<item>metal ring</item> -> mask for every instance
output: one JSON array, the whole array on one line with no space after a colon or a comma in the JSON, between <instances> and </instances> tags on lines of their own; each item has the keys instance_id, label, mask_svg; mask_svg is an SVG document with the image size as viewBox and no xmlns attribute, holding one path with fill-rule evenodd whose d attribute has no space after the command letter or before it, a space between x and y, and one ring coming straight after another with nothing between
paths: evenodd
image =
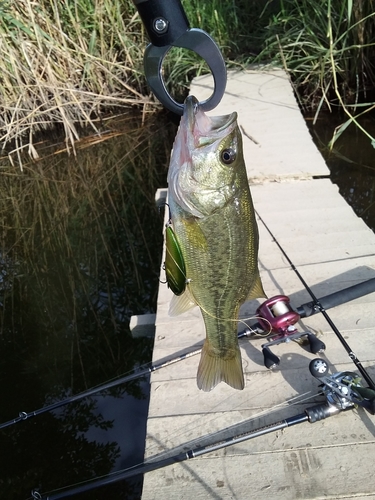
<instances>
[{"instance_id":1,"label":"metal ring","mask_svg":"<svg viewBox=\"0 0 375 500\"><path fill-rule=\"evenodd\" d=\"M211 96L206 100L199 103L201 107L205 112L213 109L219 104L224 94L226 85L226 69L224 60L220 51L214 40L205 31L195 28L188 30L171 45L160 47L150 44L146 49L144 57L144 69L146 78L153 92L160 102L168 109L177 114L182 115L184 110L184 105L177 102L173 99L166 88L162 75L162 67L164 58L172 46L189 49L195 52L205 60L211 71L214 81L214 90Z\"/></svg>"}]
</instances>

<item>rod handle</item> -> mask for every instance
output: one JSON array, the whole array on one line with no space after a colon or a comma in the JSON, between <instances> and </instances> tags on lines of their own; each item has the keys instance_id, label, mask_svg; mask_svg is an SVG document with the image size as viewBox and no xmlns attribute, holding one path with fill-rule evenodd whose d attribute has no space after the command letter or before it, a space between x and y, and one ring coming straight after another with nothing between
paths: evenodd
<instances>
[{"instance_id":1,"label":"rod handle","mask_svg":"<svg viewBox=\"0 0 375 500\"><path fill-rule=\"evenodd\" d=\"M314 423L321 420L325 419L342 411L337 407L326 403L305 409L306 414L310 423Z\"/></svg>"},{"instance_id":2,"label":"rod handle","mask_svg":"<svg viewBox=\"0 0 375 500\"><path fill-rule=\"evenodd\" d=\"M371 278L371 279L336 292L318 299L321 306L326 310L332 308L350 301L370 293L375 292L375 278ZM306 303L297 308L297 311L301 318L309 317L321 311L314 301L310 302Z\"/></svg>"}]
</instances>

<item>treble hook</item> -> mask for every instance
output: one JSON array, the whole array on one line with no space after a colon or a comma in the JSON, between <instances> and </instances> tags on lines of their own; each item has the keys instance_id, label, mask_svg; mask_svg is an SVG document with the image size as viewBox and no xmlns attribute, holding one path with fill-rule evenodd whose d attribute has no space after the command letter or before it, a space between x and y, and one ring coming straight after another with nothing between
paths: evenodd
<instances>
[{"instance_id":1,"label":"treble hook","mask_svg":"<svg viewBox=\"0 0 375 500\"><path fill-rule=\"evenodd\" d=\"M177 102L173 99L166 88L162 74L162 68L164 59L171 47L185 48L193 51L203 58L210 68L214 81L214 91L209 98L199 103L200 107L205 111L213 110L220 101L225 91L226 83L226 69L224 60L219 48L211 36L201 29L195 28L190 28L186 15L181 4L180 0L133 0L145 26L151 42L146 49L144 56L144 68L146 79L153 92L160 102L168 109L177 114L182 115L184 110L184 105Z\"/></svg>"}]
</instances>

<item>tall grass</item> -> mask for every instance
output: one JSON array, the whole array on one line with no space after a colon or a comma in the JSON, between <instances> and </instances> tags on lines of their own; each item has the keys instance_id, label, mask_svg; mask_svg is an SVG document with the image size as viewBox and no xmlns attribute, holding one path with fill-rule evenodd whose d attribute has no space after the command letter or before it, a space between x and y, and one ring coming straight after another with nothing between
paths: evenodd
<instances>
[{"instance_id":1,"label":"tall grass","mask_svg":"<svg viewBox=\"0 0 375 500\"><path fill-rule=\"evenodd\" d=\"M26 146L31 154L37 154L32 145L32 136L36 131L50 128L51 122L59 124L64 128L67 143L73 144L78 137L77 124L96 126L93 120L105 108L148 103L144 93L144 83L142 75L142 59L145 42L142 27L131 1L125 2L106 0L81 1L61 0L43 0L36 2L29 0L4 0L0 5L0 141L4 146L12 140L16 149L21 147L20 137L27 136Z\"/></svg>"},{"instance_id":2,"label":"tall grass","mask_svg":"<svg viewBox=\"0 0 375 500\"><path fill-rule=\"evenodd\" d=\"M375 0L280 0L280 10L272 16L265 32L264 47L256 61L270 61L283 67L289 72L304 109L316 110L316 117L322 108L341 109L347 114L348 118L338 129L332 140L332 144L351 122L362 128L357 118L374 108L375 92ZM373 140L366 130L362 129L369 137Z\"/></svg>"},{"instance_id":3,"label":"tall grass","mask_svg":"<svg viewBox=\"0 0 375 500\"><path fill-rule=\"evenodd\" d=\"M12 158L24 149L36 159L38 152L34 145L35 133L57 124L65 133L67 148L72 147L80 135L79 126L89 124L94 130L98 128L98 118L115 109L132 106L145 107L155 103L145 82L143 72L143 56L147 41L141 20L131 0L3 0L0 4L0 141ZM357 121L355 113L367 109L358 105L373 99L371 92L375 85L375 0L258 0L182 0L190 25L202 28L213 36L220 47L228 65L244 65L261 62L281 65L289 72L305 109L344 107L350 121ZM175 48L165 62L164 75L169 89L177 97L184 95L193 76L208 69L194 53Z\"/></svg>"},{"instance_id":4,"label":"tall grass","mask_svg":"<svg viewBox=\"0 0 375 500\"><path fill-rule=\"evenodd\" d=\"M148 42L140 18L131 0L41 0L37 3L30 0L5 0L0 3L0 142L4 146L12 144L14 154L25 148L31 156L37 157L38 153L32 142L35 132L50 128L50 124L59 124L65 131L67 146L72 146L79 136L78 125L89 125L95 129L97 117L119 107L153 103L143 75L143 53ZM205 2L183 0L191 26L201 27L214 36L228 61L235 58L242 50L246 50L248 39L248 27L244 21L250 17L255 20L259 9L251 9L252 2L220 0ZM200 59L177 50L165 64L165 78L176 94L183 94L193 76L205 69Z\"/></svg>"},{"instance_id":5,"label":"tall grass","mask_svg":"<svg viewBox=\"0 0 375 500\"><path fill-rule=\"evenodd\" d=\"M315 107L323 100L329 107L337 97L335 82L344 102L352 104L360 101L375 85L375 0L280 0L280 11L273 15L265 32L264 47L257 60L270 60L287 68L307 105Z\"/></svg>"}]
</instances>

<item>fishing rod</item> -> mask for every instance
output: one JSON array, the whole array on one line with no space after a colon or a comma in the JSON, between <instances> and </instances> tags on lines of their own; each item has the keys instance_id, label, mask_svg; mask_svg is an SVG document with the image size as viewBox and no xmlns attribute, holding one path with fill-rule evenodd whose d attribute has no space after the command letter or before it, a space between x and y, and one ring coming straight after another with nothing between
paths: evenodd
<instances>
[{"instance_id":1,"label":"fishing rod","mask_svg":"<svg viewBox=\"0 0 375 500\"><path fill-rule=\"evenodd\" d=\"M196 349L179 353L172 358L163 359L148 367L98 386L30 412L20 411L17 417L0 424L0 430L44 413L52 411L64 406L78 401L114 387L148 375L163 368L184 360L201 353L202 347L198 344ZM256 335L267 337L270 333L279 331L283 316L272 318L273 315L267 312L270 303L279 307L281 303L286 303L290 301L287 296L277 296L262 304L258 310L257 316L259 321L244 331L238 334L238 338L249 337ZM337 306L375 291L375 277L364 282L360 283L323 297L318 300L326 309ZM316 307L315 302L308 302L296 308L297 313L296 322L300 318L311 316L320 312L320 309ZM265 366L270 369L274 364L279 362L278 357L271 357L271 363L268 363L268 352L266 352L265 361ZM286 341L291 339L290 331L280 341ZM286 327L290 327L289 318L285 323ZM320 351L317 347L313 352L316 353ZM305 332L298 336L309 335ZM270 330L270 326L274 326L274 330ZM266 331L266 333L260 333Z\"/></svg>"},{"instance_id":2,"label":"fishing rod","mask_svg":"<svg viewBox=\"0 0 375 500\"><path fill-rule=\"evenodd\" d=\"M1 424L0 425L0 429L2 429L35 416L52 411L63 406L83 399L96 394L100 392L147 375L162 368L183 360L195 355L201 352L201 348L192 351L186 352L176 357L160 361L145 369L143 369L117 379L64 399L30 412L28 413L21 411L17 417Z\"/></svg>"},{"instance_id":3,"label":"fishing rod","mask_svg":"<svg viewBox=\"0 0 375 500\"><path fill-rule=\"evenodd\" d=\"M375 391L375 383L370 376L351 348L328 314L321 301L317 298L300 273L267 225L258 212L256 212L258 217L284 256L312 299L312 303L310 303L310 311L321 312L324 317L352 360L367 383ZM373 285L370 282L370 287ZM333 300L334 303L335 298Z\"/></svg>"},{"instance_id":4,"label":"fishing rod","mask_svg":"<svg viewBox=\"0 0 375 500\"><path fill-rule=\"evenodd\" d=\"M17 417L0 424L0 430L15 424L62 407L114 387L148 375L156 371L184 360L201 353L202 349L201 345L197 345L197 348L191 351L185 351L176 355L172 358L163 359L146 368L140 369L132 373L72 396L30 412L20 411ZM294 313L289 309L289 316L282 315L274 316L272 308L281 308L280 304L289 304L289 298L283 295L279 295L265 302L257 309L258 322L237 335L239 339L256 335L266 337L272 333L279 333L284 329L283 333L277 337L271 337L273 340L267 344L272 345L290 340L294 337L301 337L307 334L310 344L316 342L309 332L304 332L292 336L290 330L290 313ZM326 309L340 305L373 292L375 292L375 277L371 279L325 296L319 299L319 303ZM293 320L297 322L300 318L308 317L321 312L314 301L305 303L295 309ZM279 358L270 353L269 348L263 346L264 363L267 368L271 368L280 362ZM316 354L320 351L320 344L311 350Z\"/></svg>"},{"instance_id":5,"label":"fishing rod","mask_svg":"<svg viewBox=\"0 0 375 500\"><path fill-rule=\"evenodd\" d=\"M360 297L370 293L375 292L375 278L371 278L363 282L333 293L318 299L321 307L326 310L332 308ZM296 309L301 318L309 317L320 312L322 312L314 300L304 304ZM343 299L343 294L345 297L345 302Z\"/></svg>"},{"instance_id":6,"label":"fishing rod","mask_svg":"<svg viewBox=\"0 0 375 500\"><path fill-rule=\"evenodd\" d=\"M296 341L307 340L310 346L310 351L315 354L323 352L327 346L313 333L309 331L298 331L295 325L299 322L301 318L307 317L319 313L320 309L316 307L314 302L309 302L301 306L295 310L291 307L289 297L282 295L278 295L264 301L257 309L257 315L260 325L260 329L273 334L268 342L261 346L264 359L264 364L267 368L271 369L280 364L280 358L273 353L270 348L279 344L291 341L292 340ZM329 308L344 302L348 301L375 290L375 278L369 280L332 294L319 299L321 306L325 309ZM343 301L343 294L345 298Z\"/></svg>"},{"instance_id":7,"label":"fishing rod","mask_svg":"<svg viewBox=\"0 0 375 500\"><path fill-rule=\"evenodd\" d=\"M244 430L250 424L252 419L247 420L241 424L243 431L223 438L218 436L224 431L206 436L212 441L205 445L193 447L187 451L180 451L181 447L186 449L187 443L169 451L167 457L165 453L156 455L139 465L110 474L97 479L86 481L74 486L64 488L43 494L36 490L32 490L32 499L37 500L57 500L85 492L142 474L166 467L173 464L182 462L273 432L300 424L305 422L314 423L347 410L360 406L373 415L375 414L375 391L362 385L356 373L345 371L328 375L329 368L325 359L317 358L311 361L309 367L310 372L322 385L322 392L325 398L325 402L306 408L303 412L271 424L254 429ZM226 434L235 428L238 429L238 425L225 429Z\"/></svg>"}]
</instances>

